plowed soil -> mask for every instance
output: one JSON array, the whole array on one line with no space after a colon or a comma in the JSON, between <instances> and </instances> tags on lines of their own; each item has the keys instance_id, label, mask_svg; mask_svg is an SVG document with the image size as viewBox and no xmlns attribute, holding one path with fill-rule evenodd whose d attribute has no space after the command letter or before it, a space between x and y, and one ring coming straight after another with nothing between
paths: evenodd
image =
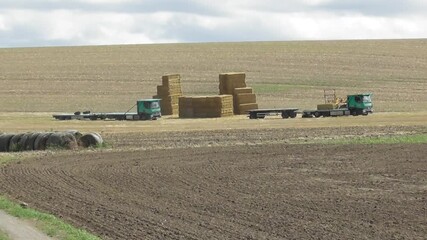
<instances>
[{"instance_id":1,"label":"plowed soil","mask_svg":"<svg viewBox=\"0 0 427 240\"><path fill-rule=\"evenodd\" d=\"M189 147L169 149L133 150L76 153L46 154L35 159L12 163L0 168L0 191L15 199L27 202L31 206L54 214L105 239L341 239L424 239L427 234L427 146L423 144L340 145L268 143L260 145L243 144L239 146Z\"/></svg>"}]
</instances>

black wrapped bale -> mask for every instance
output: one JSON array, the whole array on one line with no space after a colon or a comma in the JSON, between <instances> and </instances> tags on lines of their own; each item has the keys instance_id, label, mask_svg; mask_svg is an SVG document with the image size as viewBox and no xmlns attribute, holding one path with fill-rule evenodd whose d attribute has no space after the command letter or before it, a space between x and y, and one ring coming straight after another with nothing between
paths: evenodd
<instances>
[{"instance_id":1,"label":"black wrapped bale","mask_svg":"<svg viewBox=\"0 0 427 240\"><path fill-rule=\"evenodd\" d=\"M72 133L64 132L56 132L52 134L51 134L47 140L46 143L46 148L57 149L76 149L78 145L76 139Z\"/></svg>"},{"instance_id":2,"label":"black wrapped bale","mask_svg":"<svg viewBox=\"0 0 427 240\"><path fill-rule=\"evenodd\" d=\"M89 134L84 134L80 139L79 144L80 142L81 146L86 148L91 147L97 147L102 145L103 144L103 140L101 136L97 133L87 133Z\"/></svg>"},{"instance_id":3,"label":"black wrapped bale","mask_svg":"<svg viewBox=\"0 0 427 240\"><path fill-rule=\"evenodd\" d=\"M10 140L9 147L9 152L16 152L21 150L22 148L22 146L20 144L21 139L25 134L23 133L22 133L14 135Z\"/></svg>"},{"instance_id":4,"label":"black wrapped bale","mask_svg":"<svg viewBox=\"0 0 427 240\"><path fill-rule=\"evenodd\" d=\"M50 132L45 132L47 133L40 133L36 138L34 144L34 150L46 150L47 141L50 135L54 134Z\"/></svg>"},{"instance_id":5,"label":"black wrapped bale","mask_svg":"<svg viewBox=\"0 0 427 240\"><path fill-rule=\"evenodd\" d=\"M0 136L0 152L8 152L9 150L9 145L11 138L15 135L13 134L3 134L1 135Z\"/></svg>"}]
</instances>

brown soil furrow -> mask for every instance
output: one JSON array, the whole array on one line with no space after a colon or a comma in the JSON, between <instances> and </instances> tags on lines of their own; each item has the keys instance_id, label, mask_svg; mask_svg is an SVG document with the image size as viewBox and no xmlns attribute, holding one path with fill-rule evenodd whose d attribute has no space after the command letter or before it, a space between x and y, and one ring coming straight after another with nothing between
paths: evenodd
<instances>
[{"instance_id":1,"label":"brown soil furrow","mask_svg":"<svg viewBox=\"0 0 427 240\"><path fill-rule=\"evenodd\" d=\"M420 212L425 212L425 183L422 169L426 168L427 149L424 144L401 145L309 145L265 144L228 147L207 147L157 150L138 150L111 152L64 153L8 165L0 168L0 191L15 199L22 200L39 209L53 213L77 226L82 227L106 239L204 239L208 238L257 239L309 238L329 239L352 238L386 239L396 237L420 239L427 234L427 230L423 216Z\"/></svg>"}]
</instances>

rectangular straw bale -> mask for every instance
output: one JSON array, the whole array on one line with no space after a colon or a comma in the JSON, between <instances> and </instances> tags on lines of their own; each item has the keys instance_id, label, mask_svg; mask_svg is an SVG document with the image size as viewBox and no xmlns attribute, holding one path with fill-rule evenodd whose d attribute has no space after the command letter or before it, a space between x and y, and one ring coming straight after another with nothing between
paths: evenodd
<instances>
[{"instance_id":1,"label":"rectangular straw bale","mask_svg":"<svg viewBox=\"0 0 427 240\"><path fill-rule=\"evenodd\" d=\"M223 73L219 74L219 78L222 79L233 80L231 81L235 80L237 81L242 80L244 81L246 76L247 75L243 72L231 72L227 73Z\"/></svg>"},{"instance_id":2,"label":"rectangular straw bale","mask_svg":"<svg viewBox=\"0 0 427 240\"><path fill-rule=\"evenodd\" d=\"M179 97L179 106L182 107L180 106L184 107L191 106L193 105L193 101L191 97Z\"/></svg>"},{"instance_id":3,"label":"rectangular straw bale","mask_svg":"<svg viewBox=\"0 0 427 240\"><path fill-rule=\"evenodd\" d=\"M246 87L245 78L246 77L245 73L221 73L220 75L219 73L220 90L220 94L233 94L234 87L235 88L239 88Z\"/></svg>"},{"instance_id":4,"label":"rectangular straw bale","mask_svg":"<svg viewBox=\"0 0 427 240\"><path fill-rule=\"evenodd\" d=\"M176 84L180 84L180 78L181 80L180 74L169 74L171 75L166 75L162 76L162 85L168 87L171 85Z\"/></svg>"},{"instance_id":5,"label":"rectangular straw bale","mask_svg":"<svg viewBox=\"0 0 427 240\"><path fill-rule=\"evenodd\" d=\"M175 108L169 105L165 106L161 106L161 111L162 115L173 115L178 113L178 109Z\"/></svg>"},{"instance_id":6,"label":"rectangular straw bale","mask_svg":"<svg viewBox=\"0 0 427 240\"><path fill-rule=\"evenodd\" d=\"M254 109L258 109L258 104L256 103L247 103L249 104L244 104L238 105L237 113L235 114L247 114L247 111L250 110Z\"/></svg>"},{"instance_id":7,"label":"rectangular straw bale","mask_svg":"<svg viewBox=\"0 0 427 240\"><path fill-rule=\"evenodd\" d=\"M339 106L337 104L329 103L325 104L318 104L317 106L317 110L328 110L335 109Z\"/></svg>"},{"instance_id":8,"label":"rectangular straw bale","mask_svg":"<svg viewBox=\"0 0 427 240\"><path fill-rule=\"evenodd\" d=\"M253 89L250 87L246 87L242 88L235 88L233 93L234 95L246 93L253 93Z\"/></svg>"},{"instance_id":9,"label":"rectangular straw bale","mask_svg":"<svg viewBox=\"0 0 427 240\"><path fill-rule=\"evenodd\" d=\"M196 107L201 107L206 105L207 100L205 96L200 96L196 97L193 97L193 106Z\"/></svg>"},{"instance_id":10,"label":"rectangular straw bale","mask_svg":"<svg viewBox=\"0 0 427 240\"><path fill-rule=\"evenodd\" d=\"M179 113L179 117L182 118L193 118L194 116L193 108L192 107L188 108L180 109Z\"/></svg>"},{"instance_id":11,"label":"rectangular straw bale","mask_svg":"<svg viewBox=\"0 0 427 240\"><path fill-rule=\"evenodd\" d=\"M238 105L252 103L256 103L256 95L252 93L245 93L241 94L235 95L236 103Z\"/></svg>"},{"instance_id":12,"label":"rectangular straw bale","mask_svg":"<svg viewBox=\"0 0 427 240\"><path fill-rule=\"evenodd\" d=\"M179 104L179 101L180 95L169 95L162 98L162 99L164 103L173 104Z\"/></svg>"},{"instance_id":13,"label":"rectangular straw bale","mask_svg":"<svg viewBox=\"0 0 427 240\"><path fill-rule=\"evenodd\" d=\"M182 95L182 91L180 87L178 88L169 88L165 86L160 85L158 86L157 87L157 95L161 96L176 95Z\"/></svg>"},{"instance_id":14,"label":"rectangular straw bale","mask_svg":"<svg viewBox=\"0 0 427 240\"><path fill-rule=\"evenodd\" d=\"M231 104L233 104L233 95L219 95L219 99L220 99L222 105Z\"/></svg>"},{"instance_id":15,"label":"rectangular straw bale","mask_svg":"<svg viewBox=\"0 0 427 240\"><path fill-rule=\"evenodd\" d=\"M219 92L222 96L222 94L227 94L225 79L226 78L221 78L221 76L220 74L219 81Z\"/></svg>"}]
</instances>

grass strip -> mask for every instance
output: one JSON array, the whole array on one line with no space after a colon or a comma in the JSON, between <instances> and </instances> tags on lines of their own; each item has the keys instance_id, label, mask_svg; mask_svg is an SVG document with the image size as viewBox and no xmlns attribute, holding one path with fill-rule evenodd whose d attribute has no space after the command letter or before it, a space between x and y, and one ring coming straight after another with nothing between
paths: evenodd
<instances>
[{"instance_id":1,"label":"grass strip","mask_svg":"<svg viewBox=\"0 0 427 240\"><path fill-rule=\"evenodd\" d=\"M0 156L0 166L7 163L14 161L16 158L12 156Z\"/></svg>"},{"instance_id":2,"label":"grass strip","mask_svg":"<svg viewBox=\"0 0 427 240\"><path fill-rule=\"evenodd\" d=\"M9 200L4 197L0 196L0 208L6 212L11 215L22 219L35 220L38 227L45 233L49 236L57 239L72 240L99 240L99 238L91 234L84 230L78 229L64 222L53 215L39 212L33 209L28 208L24 208L17 204Z\"/></svg>"},{"instance_id":3,"label":"grass strip","mask_svg":"<svg viewBox=\"0 0 427 240\"><path fill-rule=\"evenodd\" d=\"M10 240L10 239L7 234L0 230L0 240Z\"/></svg>"}]
</instances>

